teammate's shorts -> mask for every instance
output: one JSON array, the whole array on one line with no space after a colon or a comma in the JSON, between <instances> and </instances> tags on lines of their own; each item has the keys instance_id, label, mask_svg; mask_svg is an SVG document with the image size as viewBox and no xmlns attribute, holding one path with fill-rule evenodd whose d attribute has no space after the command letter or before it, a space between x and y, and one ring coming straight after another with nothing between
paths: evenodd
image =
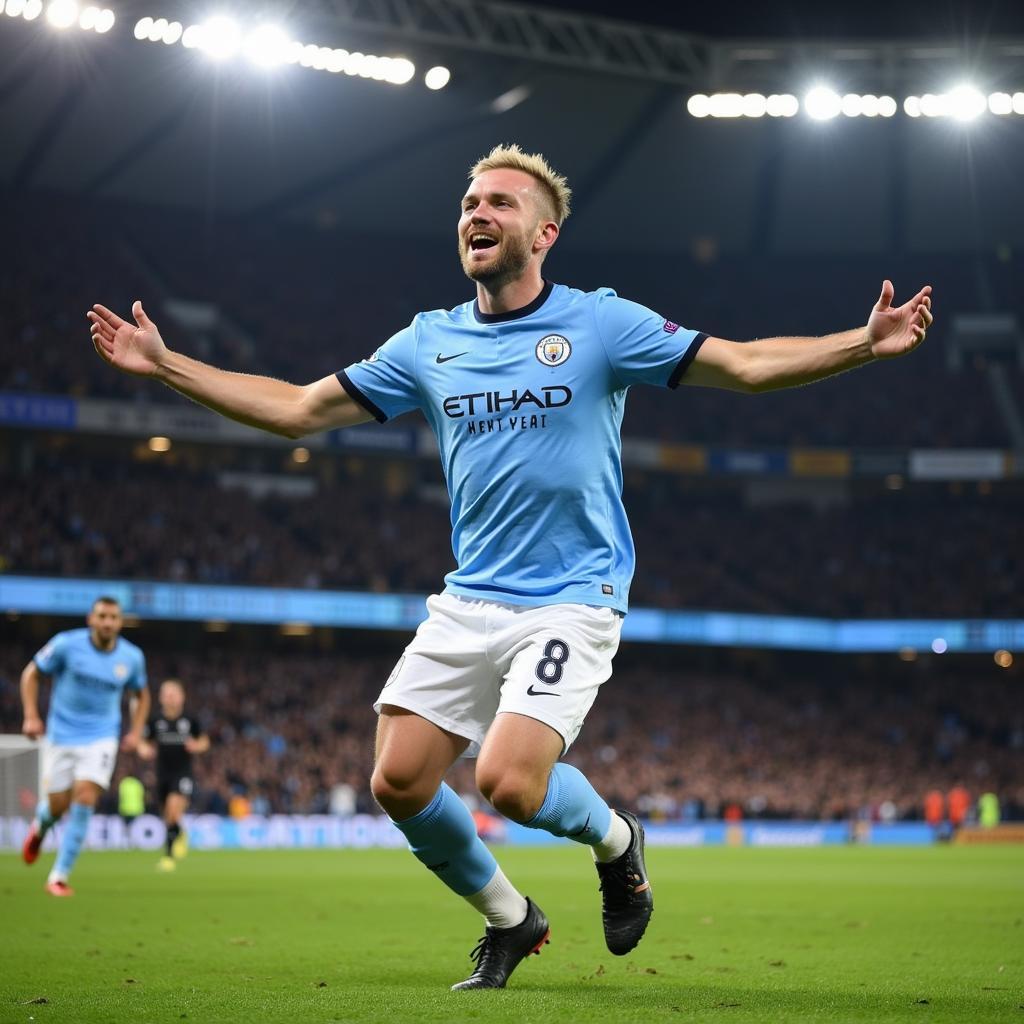
<instances>
[{"instance_id":1,"label":"teammate's shorts","mask_svg":"<svg viewBox=\"0 0 1024 1024\"><path fill-rule=\"evenodd\" d=\"M194 779L189 775L171 775L169 776L158 776L157 785L159 803L162 805L170 794L176 793L190 799L194 791Z\"/></svg>"},{"instance_id":2,"label":"teammate's shorts","mask_svg":"<svg viewBox=\"0 0 1024 1024\"><path fill-rule=\"evenodd\" d=\"M443 594L427 598L428 617L419 627L373 706L378 713L383 705L393 705L412 712L448 731L471 740L465 756L475 757L497 713L517 713L547 724L563 738L563 753L576 738L603 682L610 678L612 659L619 645L622 617L613 609L574 604L528 607Z\"/></svg>"},{"instance_id":3,"label":"teammate's shorts","mask_svg":"<svg viewBox=\"0 0 1024 1024\"><path fill-rule=\"evenodd\" d=\"M44 741L42 782L44 793L55 793L70 790L75 781L91 781L107 789L115 766L118 744L117 739L109 738L81 745L65 746Z\"/></svg>"}]
</instances>

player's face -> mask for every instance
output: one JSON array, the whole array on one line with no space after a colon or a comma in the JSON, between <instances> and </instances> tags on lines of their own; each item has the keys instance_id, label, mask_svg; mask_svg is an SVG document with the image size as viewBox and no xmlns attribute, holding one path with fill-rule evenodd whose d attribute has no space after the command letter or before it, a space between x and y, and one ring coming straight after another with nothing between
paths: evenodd
<instances>
[{"instance_id":1,"label":"player's face","mask_svg":"<svg viewBox=\"0 0 1024 1024\"><path fill-rule=\"evenodd\" d=\"M543 220L540 208L539 185L531 175L510 168L484 172L473 180L462 201L462 213L458 226L458 241L460 258L464 272L472 280L487 284L514 280L523 274L535 254L534 245Z\"/></svg>"},{"instance_id":2,"label":"player's face","mask_svg":"<svg viewBox=\"0 0 1024 1024\"><path fill-rule=\"evenodd\" d=\"M117 604L96 603L87 618L87 623L93 635L94 640L102 647L110 646L120 633L123 623L121 611Z\"/></svg>"},{"instance_id":3,"label":"player's face","mask_svg":"<svg viewBox=\"0 0 1024 1024\"><path fill-rule=\"evenodd\" d=\"M183 709L184 701L184 695L182 687L174 682L166 682L161 685L159 692L159 702L164 713L171 717L178 717Z\"/></svg>"}]
</instances>

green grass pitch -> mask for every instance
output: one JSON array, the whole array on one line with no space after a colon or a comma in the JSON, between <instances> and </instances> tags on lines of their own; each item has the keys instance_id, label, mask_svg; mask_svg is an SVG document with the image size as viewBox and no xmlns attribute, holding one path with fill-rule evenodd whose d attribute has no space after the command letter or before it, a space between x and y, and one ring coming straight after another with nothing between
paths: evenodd
<instances>
[{"instance_id":1,"label":"green grass pitch","mask_svg":"<svg viewBox=\"0 0 1024 1024\"><path fill-rule=\"evenodd\" d=\"M483 930L478 917L403 851L192 852L173 875L158 874L154 854L84 852L73 879L75 898L55 900L41 889L52 855L27 869L14 854L0 855L0 1022L330 1022L339 1021L508 1022L865 1021L1024 1021L1024 849L1003 847L650 850L648 858L656 899L656 913L642 946L624 958L611 957L602 945L596 877L585 850L557 847L498 851L507 874L545 909L552 923L552 944L520 966L505 992L448 993L448 986L468 974L470 950Z\"/></svg>"}]
</instances>

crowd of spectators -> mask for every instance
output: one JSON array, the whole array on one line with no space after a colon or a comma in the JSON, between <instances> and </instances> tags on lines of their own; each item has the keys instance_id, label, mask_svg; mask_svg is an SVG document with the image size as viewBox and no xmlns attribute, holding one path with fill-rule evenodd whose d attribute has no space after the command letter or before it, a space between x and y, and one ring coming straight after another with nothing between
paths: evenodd
<instances>
[{"instance_id":1,"label":"crowd of spectators","mask_svg":"<svg viewBox=\"0 0 1024 1024\"><path fill-rule=\"evenodd\" d=\"M182 401L166 389L114 373L92 351L84 311L97 300L125 311L140 294L173 345L225 367L311 381L365 356L420 309L457 304L472 294L450 252L433 240L353 239L334 232L244 223L31 197L2 204L9 266L0 277L0 389L152 403ZM1024 720L1005 674L927 671L895 676L853 670L849 661L824 658L821 676L775 668L759 675L679 669L635 657L612 677L570 755L612 802L667 816L718 817L729 805L752 817L919 818L926 791L959 785L999 794L1005 806L1024 814ZM434 591L452 565L449 518L435 471L408 470L405 485L390 490L348 479L340 458L333 474L309 473L314 493L298 499L231 490L208 462L146 464L84 455L72 446L60 457L27 464L0 457L0 572L382 591ZM855 488L839 503L757 504L738 484L712 488L684 477L628 471L625 497L639 554L633 605L853 617L1021 617L1018 490L1012 481L958 495L938 485L883 492ZM885 273L903 296L928 279L935 287L939 321L926 346L911 359L869 368L811 388L754 397L707 391L637 389L628 402L624 431L635 437L732 446L1010 447L1011 438L982 366L950 370L944 336L951 314L991 305L953 257L919 257L880 267L874 257L759 260L589 256L569 249L551 256L552 277L587 289L606 284L690 326L728 337L825 332L861 323ZM205 657L148 649L151 680L181 675L215 745L197 764L197 808L225 812L234 796L257 812L321 812L346 805L368 811L374 720L370 706L396 655L279 655L227 647ZM0 654L0 730L19 730L18 672L33 651L10 644ZM231 324L191 336L166 315L164 303L175 297L214 304ZM473 793L471 769L460 764L451 776L460 792ZM1010 393L1024 403L1024 374L1009 368ZM995 296L1007 309L1020 299L1010 289ZM121 770L152 771L126 756Z\"/></svg>"},{"instance_id":2,"label":"crowd of spectators","mask_svg":"<svg viewBox=\"0 0 1024 1024\"><path fill-rule=\"evenodd\" d=\"M28 474L0 474L0 571L20 574L434 593L453 564L449 510L440 487L416 483L417 466L406 491L389 495L379 483L343 478L329 481L310 476L315 493L294 499L272 494L258 497L222 485L222 476L209 470L115 461L104 464L63 454L59 460L38 463ZM1019 541L1019 488L1009 483L981 496L973 486L958 496L938 485L856 495L845 504L817 508L809 504L749 505L740 489L698 488L684 478L654 473L630 474L625 498L639 558L630 600L634 605L838 617L1016 617L1024 615L1024 595L1017 583L1024 569Z\"/></svg>"},{"instance_id":3,"label":"crowd of spectators","mask_svg":"<svg viewBox=\"0 0 1024 1024\"><path fill-rule=\"evenodd\" d=\"M974 671L944 671L920 663L895 671L857 672L846 659L821 659L813 672L770 662L751 671L692 669L641 658L634 649L603 689L568 760L581 768L611 803L665 818L718 818L731 806L745 817L838 820L921 819L926 791L964 785L970 793L996 792L1007 814L1024 815L1024 782L1019 771L1024 748L1024 720L1012 676L987 664ZM227 813L233 797L241 797L253 813L325 813L334 810L374 811L369 788L375 720L371 705L398 654L284 655L224 649L203 657L152 649L146 645L152 684L172 674L185 681L190 711L199 715L212 740L211 752L196 759L196 809ZM6 651L0 666L0 731L19 731L18 673L32 651ZM484 806L473 784L472 762L459 762L449 780L459 791ZM119 773L139 774L152 785L152 768L133 756L122 754Z\"/></svg>"},{"instance_id":4,"label":"crowd of spectators","mask_svg":"<svg viewBox=\"0 0 1024 1024\"><path fill-rule=\"evenodd\" d=\"M5 316L0 324L0 389L155 402L181 401L166 389L118 374L100 363L89 343L84 311L99 300L127 314L133 297L142 296L172 345L233 370L265 373L305 383L364 358L419 310L455 306L473 294L459 270L453 247L434 240L351 237L342 233L228 220L211 223L198 214L28 198L1 207L9 251L18 255L0 281ZM927 280L935 286L938 321L928 342L912 359L885 363L810 388L753 397L698 389L637 388L628 403L624 431L635 436L709 444L769 446L931 447L1010 446L1011 438L984 371L971 363L956 371L949 370L945 340L954 313L983 311L991 304L993 288L975 288L974 257L922 256L910 258L842 257L756 259L731 257L704 264L681 251L676 259L629 254L594 255L572 250L553 256L549 271L555 279L587 289L606 284L692 328L742 340L776 334L822 334L864 323L883 274L895 278L902 297ZM220 311L225 323L198 332L178 325L164 310L171 298L206 302ZM1010 391L1024 397L1024 373L1010 370ZM992 260L992 279L1001 280L1007 269Z\"/></svg>"}]
</instances>

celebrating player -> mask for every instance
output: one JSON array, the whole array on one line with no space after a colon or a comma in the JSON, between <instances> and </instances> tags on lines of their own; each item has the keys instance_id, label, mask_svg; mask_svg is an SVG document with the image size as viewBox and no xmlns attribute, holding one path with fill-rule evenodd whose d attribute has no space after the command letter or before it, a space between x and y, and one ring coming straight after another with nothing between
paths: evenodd
<instances>
[{"instance_id":1,"label":"celebrating player","mask_svg":"<svg viewBox=\"0 0 1024 1024\"><path fill-rule=\"evenodd\" d=\"M43 785L46 795L40 802L23 847L23 859L28 865L36 861L46 832L70 809L69 819L60 840L57 858L46 884L46 890L54 896L73 896L68 880L87 833L89 821L102 792L108 787L114 768L121 725L121 697L126 688L136 694L130 727L120 743L126 753L137 748L150 707L144 656L138 647L120 636L123 620L118 600L104 596L96 599L87 617L87 628L59 632L38 652L22 672L20 684L24 715L22 732L33 740L45 735L43 754ZM54 678L46 726L39 715L38 703L40 674Z\"/></svg>"},{"instance_id":2,"label":"celebrating player","mask_svg":"<svg viewBox=\"0 0 1024 1024\"><path fill-rule=\"evenodd\" d=\"M601 883L605 940L612 954L627 954L642 938L653 909L641 824L626 810L611 810L581 772L561 761L612 667L634 565L634 550L621 498L620 427L627 390L635 383L674 388L683 383L752 392L804 384L917 347L932 321L929 286L895 309L888 280L864 327L821 338L777 338L740 344L687 329L604 288L588 293L544 280L540 270L569 213L570 189L541 156L499 146L472 168L457 227L462 269L476 285L476 299L452 309L420 314L367 359L306 386L216 369L168 349L138 301L133 305L134 325L99 304L88 313L94 346L103 359L124 372L151 377L228 417L290 438L421 409L436 436L452 502L453 546L458 563L381 692L373 793L423 863L486 919L486 934L474 951L475 969L456 989L502 987L522 959L542 946L550 933L544 913L512 885L476 833L470 812L442 779L457 757L476 754L478 787L497 810L517 822L592 847Z\"/></svg>"},{"instance_id":3,"label":"celebrating player","mask_svg":"<svg viewBox=\"0 0 1024 1024\"><path fill-rule=\"evenodd\" d=\"M185 692L180 680L170 679L162 683L158 692L159 714L152 716L146 725L143 739L137 751L144 760L156 759L158 796L166 828L164 855L158 863L160 870L171 871L187 851L187 836L181 824L194 789L192 770L192 756L206 752L210 745L209 737L203 732L197 719L184 714Z\"/></svg>"}]
</instances>

